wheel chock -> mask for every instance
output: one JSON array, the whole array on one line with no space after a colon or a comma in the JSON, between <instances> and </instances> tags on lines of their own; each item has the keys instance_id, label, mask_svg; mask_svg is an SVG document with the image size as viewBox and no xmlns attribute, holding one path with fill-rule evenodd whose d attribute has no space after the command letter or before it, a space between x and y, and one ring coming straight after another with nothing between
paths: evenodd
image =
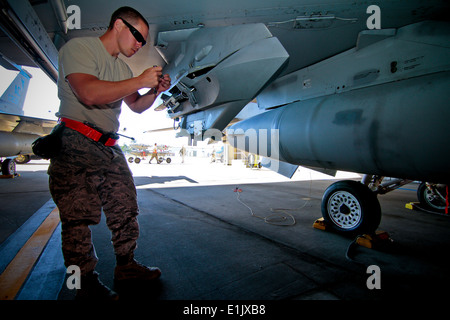
<instances>
[{"instance_id":1,"label":"wheel chock","mask_svg":"<svg viewBox=\"0 0 450 320\"><path fill-rule=\"evenodd\" d=\"M323 217L318 219L313 223L313 227L320 230L327 230L327 226L326 222L325 222Z\"/></svg>"},{"instance_id":2,"label":"wheel chock","mask_svg":"<svg viewBox=\"0 0 450 320\"><path fill-rule=\"evenodd\" d=\"M420 210L419 204L421 203L418 202L412 202L405 204L405 208L412 210Z\"/></svg>"},{"instance_id":3,"label":"wheel chock","mask_svg":"<svg viewBox=\"0 0 450 320\"><path fill-rule=\"evenodd\" d=\"M0 179L12 179L21 175L17 174L13 174L15 175L0 175Z\"/></svg>"},{"instance_id":4,"label":"wheel chock","mask_svg":"<svg viewBox=\"0 0 450 320\"><path fill-rule=\"evenodd\" d=\"M370 249L375 249L384 248L391 244L394 241L390 237L388 233L384 231L379 230L371 234L367 234L359 235L356 239L356 244L363 246ZM318 219L313 223L313 227L320 230L328 231L332 231L333 229L329 227L323 217Z\"/></svg>"},{"instance_id":5,"label":"wheel chock","mask_svg":"<svg viewBox=\"0 0 450 320\"><path fill-rule=\"evenodd\" d=\"M376 249L382 247L384 247L392 243L393 241L389 236L388 232L382 231L377 231L373 234L365 234L361 235L356 238L356 243L367 248L372 249L372 248Z\"/></svg>"}]
</instances>

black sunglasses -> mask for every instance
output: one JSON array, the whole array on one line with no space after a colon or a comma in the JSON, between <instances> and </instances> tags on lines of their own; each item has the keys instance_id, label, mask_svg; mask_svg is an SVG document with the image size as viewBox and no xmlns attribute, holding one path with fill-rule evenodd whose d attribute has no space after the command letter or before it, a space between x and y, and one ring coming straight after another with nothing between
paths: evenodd
<instances>
[{"instance_id":1,"label":"black sunglasses","mask_svg":"<svg viewBox=\"0 0 450 320\"><path fill-rule=\"evenodd\" d=\"M123 22L129 29L131 33L137 41L141 43L142 47L145 46L146 42L146 41L140 32L125 20L123 18L119 17L118 18L119 20L120 18Z\"/></svg>"}]
</instances>

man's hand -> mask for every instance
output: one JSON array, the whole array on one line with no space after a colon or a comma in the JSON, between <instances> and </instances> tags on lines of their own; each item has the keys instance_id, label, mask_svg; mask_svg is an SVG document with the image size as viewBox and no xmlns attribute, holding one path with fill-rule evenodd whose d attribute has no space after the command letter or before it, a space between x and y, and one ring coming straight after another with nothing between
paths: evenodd
<instances>
[{"instance_id":1,"label":"man's hand","mask_svg":"<svg viewBox=\"0 0 450 320\"><path fill-rule=\"evenodd\" d=\"M158 88L161 80L162 72L162 67L160 67L156 66L156 67L149 68L145 70L144 71L138 78L139 78L141 84L141 88Z\"/></svg>"},{"instance_id":2,"label":"man's hand","mask_svg":"<svg viewBox=\"0 0 450 320\"><path fill-rule=\"evenodd\" d=\"M161 75L159 84L156 88L157 90L157 94L158 94L165 91L169 89L171 85L171 79L169 75L167 74L166 74L162 76Z\"/></svg>"},{"instance_id":3,"label":"man's hand","mask_svg":"<svg viewBox=\"0 0 450 320\"><path fill-rule=\"evenodd\" d=\"M137 113L141 113L151 107L157 97L160 93L169 89L171 85L171 77L167 74L162 76L162 68L157 66L153 66L155 67L147 69L138 77L141 83L147 83L142 88L153 88L147 93L141 96L138 91L124 99L124 100L131 110Z\"/></svg>"}]
</instances>

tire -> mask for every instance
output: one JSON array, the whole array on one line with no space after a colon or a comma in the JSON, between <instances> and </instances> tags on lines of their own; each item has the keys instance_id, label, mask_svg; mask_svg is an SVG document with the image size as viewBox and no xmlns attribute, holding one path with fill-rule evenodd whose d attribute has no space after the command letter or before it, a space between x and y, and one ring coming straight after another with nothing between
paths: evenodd
<instances>
[{"instance_id":1,"label":"tire","mask_svg":"<svg viewBox=\"0 0 450 320\"><path fill-rule=\"evenodd\" d=\"M133 157L129 157L128 160L129 163L133 163L133 159L134 161Z\"/></svg>"},{"instance_id":2,"label":"tire","mask_svg":"<svg viewBox=\"0 0 450 320\"><path fill-rule=\"evenodd\" d=\"M424 209L440 213L445 213L446 201L438 197L434 196L432 192L426 187L426 182L422 182L419 186L417 190L417 196L420 203ZM445 185L439 185L435 187L438 188L439 192L445 196L446 193L446 189Z\"/></svg>"},{"instance_id":3,"label":"tire","mask_svg":"<svg viewBox=\"0 0 450 320\"><path fill-rule=\"evenodd\" d=\"M16 161L15 163L14 159L5 159L1 164L1 168L3 176L4 175L15 175L16 171Z\"/></svg>"},{"instance_id":4,"label":"tire","mask_svg":"<svg viewBox=\"0 0 450 320\"><path fill-rule=\"evenodd\" d=\"M169 165L171 162L171 158L167 158L166 161Z\"/></svg>"},{"instance_id":5,"label":"tire","mask_svg":"<svg viewBox=\"0 0 450 320\"><path fill-rule=\"evenodd\" d=\"M15 162L18 164L25 164L29 162L30 162L31 158L30 155L19 155L15 158Z\"/></svg>"},{"instance_id":6,"label":"tire","mask_svg":"<svg viewBox=\"0 0 450 320\"><path fill-rule=\"evenodd\" d=\"M141 159L138 157L136 157L134 161L137 165L138 164L141 162Z\"/></svg>"},{"instance_id":7,"label":"tire","mask_svg":"<svg viewBox=\"0 0 450 320\"><path fill-rule=\"evenodd\" d=\"M367 187L359 182L348 180L337 182L328 187L323 196L321 209L323 217L328 226L334 230L344 234L355 235L375 232L379 225L381 220L381 208L376 195Z\"/></svg>"}]
</instances>

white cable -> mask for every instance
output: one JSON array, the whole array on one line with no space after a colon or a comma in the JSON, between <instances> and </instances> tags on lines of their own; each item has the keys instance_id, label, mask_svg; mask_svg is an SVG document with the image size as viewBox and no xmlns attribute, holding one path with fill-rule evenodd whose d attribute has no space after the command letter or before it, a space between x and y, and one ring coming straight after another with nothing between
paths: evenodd
<instances>
[{"instance_id":1,"label":"white cable","mask_svg":"<svg viewBox=\"0 0 450 320\"><path fill-rule=\"evenodd\" d=\"M237 194L237 200L242 204L249 209L252 216L261 219L266 223L274 225L283 226L292 226L296 224L296 221L293 215L286 211L295 211L304 208L309 202L309 200L306 200L303 206L299 208L293 209L288 209L280 208L274 209L272 208L270 209L274 214L265 217L259 216L254 213L252 208L250 207L240 199L240 194L241 192L236 189L235 191ZM286 222L290 217L291 222ZM285 215L281 214L282 211Z\"/></svg>"}]
</instances>

